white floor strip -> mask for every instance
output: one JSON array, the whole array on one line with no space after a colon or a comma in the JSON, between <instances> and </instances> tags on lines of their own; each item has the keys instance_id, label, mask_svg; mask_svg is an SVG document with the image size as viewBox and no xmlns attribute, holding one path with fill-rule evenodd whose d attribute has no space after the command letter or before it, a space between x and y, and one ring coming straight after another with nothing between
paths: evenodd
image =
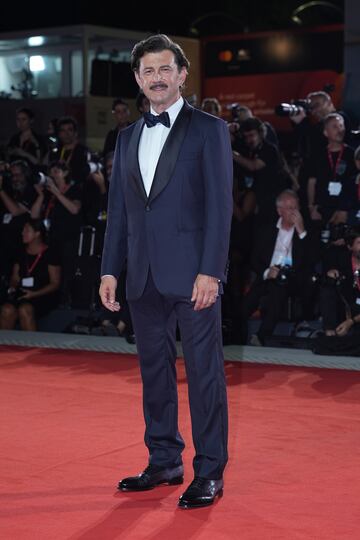
<instances>
[{"instance_id":1,"label":"white floor strip","mask_svg":"<svg viewBox=\"0 0 360 540\"><path fill-rule=\"evenodd\" d=\"M315 355L308 350L243 346L232 346L224 346L224 355L226 360L237 362L243 361L253 363L283 365L353 370L360 371L360 357L326 356ZM106 337L45 332L25 332L17 330L0 330L0 344L17 346L36 347L113 352L136 354L136 346L128 344L125 339L117 337ZM182 355L181 346L178 342L178 355Z\"/></svg>"}]
</instances>

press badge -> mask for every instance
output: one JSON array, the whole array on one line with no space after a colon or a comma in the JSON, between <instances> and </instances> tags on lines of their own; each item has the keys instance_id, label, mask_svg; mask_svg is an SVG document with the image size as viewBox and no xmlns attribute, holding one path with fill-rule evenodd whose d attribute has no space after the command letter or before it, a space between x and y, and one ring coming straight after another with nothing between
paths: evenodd
<instances>
[{"instance_id":1,"label":"press badge","mask_svg":"<svg viewBox=\"0 0 360 540\"><path fill-rule=\"evenodd\" d=\"M342 189L342 185L341 182L331 181L330 183L329 181L328 187L329 195L332 196L338 196L340 193Z\"/></svg>"},{"instance_id":2,"label":"press badge","mask_svg":"<svg viewBox=\"0 0 360 540\"><path fill-rule=\"evenodd\" d=\"M11 213L5 213L3 216L3 224L9 224L11 222L12 218L13 217Z\"/></svg>"},{"instance_id":3,"label":"press badge","mask_svg":"<svg viewBox=\"0 0 360 540\"><path fill-rule=\"evenodd\" d=\"M34 285L34 278L35 277L32 276L23 278L22 277L21 284L24 287L33 287Z\"/></svg>"},{"instance_id":4,"label":"press badge","mask_svg":"<svg viewBox=\"0 0 360 540\"><path fill-rule=\"evenodd\" d=\"M244 181L245 181L245 185L247 188L251 188L252 187L254 182L254 178L253 177L245 176Z\"/></svg>"}]
</instances>

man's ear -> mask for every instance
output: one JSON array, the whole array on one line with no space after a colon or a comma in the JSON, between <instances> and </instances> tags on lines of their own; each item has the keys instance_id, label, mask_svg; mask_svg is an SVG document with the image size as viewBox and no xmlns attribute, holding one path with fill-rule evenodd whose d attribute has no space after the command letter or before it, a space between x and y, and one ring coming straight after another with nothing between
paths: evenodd
<instances>
[{"instance_id":1,"label":"man's ear","mask_svg":"<svg viewBox=\"0 0 360 540\"><path fill-rule=\"evenodd\" d=\"M141 80L137 71L134 71L136 81L141 90L142 90Z\"/></svg>"}]
</instances>

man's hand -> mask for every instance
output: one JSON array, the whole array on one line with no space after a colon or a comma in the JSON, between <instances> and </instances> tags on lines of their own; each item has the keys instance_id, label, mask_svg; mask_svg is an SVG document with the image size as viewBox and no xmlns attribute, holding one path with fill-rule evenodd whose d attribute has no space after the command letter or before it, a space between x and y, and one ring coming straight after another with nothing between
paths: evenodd
<instances>
[{"instance_id":1,"label":"man's hand","mask_svg":"<svg viewBox=\"0 0 360 540\"><path fill-rule=\"evenodd\" d=\"M278 275L280 268L276 266L271 266L268 274L267 279L276 279Z\"/></svg>"},{"instance_id":2,"label":"man's hand","mask_svg":"<svg viewBox=\"0 0 360 540\"><path fill-rule=\"evenodd\" d=\"M22 295L18 297L18 300L29 300L35 296L31 290L21 288L20 290L24 293Z\"/></svg>"},{"instance_id":3,"label":"man's hand","mask_svg":"<svg viewBox=\"0 0 360 540\"><path fill-rule=\"evenodd\" d=\"M115 296L117 284L117 279L113 276L105 276L101 278L101 282L100 286L99 293L102 303L105 307L111 311L119 311L121 307L119 303L115 301Z\"/></svg>"},{"instance_id":4,"label":"man's hand","mask_svg":"<svg viewBox=\"0 0 360 540\"><path fill-rule=\"evenodd\" d=\"M294 210L292 213L293 222L297 232L299 235L303 233L305 231L304 226L304 224L302 216L299 210Z\"/></svg>"},{"instance_id":5,"label":"man's hand","mask_svg":"<svg viewBox=\"0 0 360 540\"><path fill-rule=\"evenodd\" d=\"M102 192L106 192L106 185L104 176L101 171L97 171L99 172L92 173L89 177L90 178L93 180L100 190Z\"/></svg>"},{"instance_id":6,"label":"man's hand","mask_svg":"<svg viewBox=\"0 0 360 540\"><path fill-rule=\"evenodd\" d=\"M329 221L330 224L334 224L334 225L342 223L346 223L348 215L349 214L345 211L342 211L338 210L333 213Z\"/></svg>"},{"instance_id":7,"label":"man's hand","mask_svg":"<svg viewBox=\"0 0 360 540\"><path fill-rule=\"evenodd\" d=\"M47 177L46 185L46 189L54 195L57 196L60 194L60 190L59 189L52 178L51 177Z\"/></svg>"},{"instance_id":8,"label":"man's hand","mask_svg":"<svg viewBox=\"0 0 360 540\"><path fill-rule=\"evenodd\" d=\"M317 205L310 205L309 208L310 216L312 220L317 221L322 219L322 217L320 213L318 212Z\"/></svg>"},{"instance_id":9,"label":"man's hand","mask_svg":"<svg viewBox=\"0 0 360 540\"><path fill-rule=\"evenodd\" d=\"M218 279L214 277L202 274L198 274L194 284L191 301L195 301L194 311L197 311L209 307L215 303L218 297L219 290L219 286Z\"/></svg>"},{"instance_id":10,"label":"man's hand","mask_svg":"<svg viewBox=\"0 0 360 540\"><path fill-rule=\"evenodd\" d=\"M291 121L295 124L300 124L306 117L306 112L304 108L302 107L298 107L299 109L299 113L296 115L290 117Z\"/></svg>"},{"instance_id":11,"label":"man's hand","mask_svg":"<svg viewBox=\"0 0 360 540\"><path fill-rule=\"evenodd\" d=\"M337 336L346 336L350 329L353 325L354 324L352 319L350 318L348 319L347 319L338 325L335 331Z\"/></svg>"},{"instance_id":12,"label":"man's hand","mask_svg":"<svg viewBox=\"0 0 360 540\"><path fill-rule=\"evenodd\" d=\"M37 184L39 183L35 184L33 186L38 195L42 196L43 198L44 194L44 185L42 184Z\"/></svg>"}]
</instances>

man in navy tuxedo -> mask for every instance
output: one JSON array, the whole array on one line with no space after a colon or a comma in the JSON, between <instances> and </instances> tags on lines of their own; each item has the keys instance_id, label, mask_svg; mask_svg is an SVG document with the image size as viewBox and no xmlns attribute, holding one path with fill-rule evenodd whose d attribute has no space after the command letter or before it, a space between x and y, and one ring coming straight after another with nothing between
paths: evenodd
<instances>
[{"instance_id":1,"label":"man in navy tuxedo","mask_svg":"<svg viewBox=\"0 0 360 540\"><path fill-rule=\"evenodd\" d=\"M119 490L134 491L151 489L160 484L179 484L183 482L182 453L184 442L178 430L178 407L175 362L176 358L176 320L180 329L187 373L193 440L196 453L193 463L195 478L178 502L180 507L191 508L212 504L216 496L221 496L223 488L223 471L227 461L227 403L222 350L220 292L226 279L228 249L232 208L232 154L228 130L225 121L191 107L180 95L190 65L181 48L163 34L150 37L136 44L132 52L132 68L140 88L150 101L152 110L134 124L119 133L110 185L107 227L102 261L100 295L104 306L113 311L121 308L115 301L116 282L127 259L127 296L135 331L143 385L143 403L146 428L145 443L149 451L149 464L141 474L120 480Z\"/></svg>"}]
</instances>

